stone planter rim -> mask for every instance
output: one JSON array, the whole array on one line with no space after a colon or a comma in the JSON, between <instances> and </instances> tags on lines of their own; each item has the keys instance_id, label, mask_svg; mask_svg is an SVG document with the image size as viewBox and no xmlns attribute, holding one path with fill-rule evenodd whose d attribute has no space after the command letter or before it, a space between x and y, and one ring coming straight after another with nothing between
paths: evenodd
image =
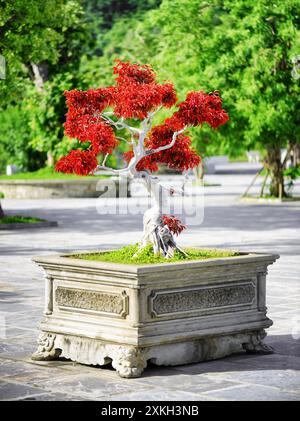
<instances>
[{"instance_id":1,"label":"stone planter rim","mask_svg":"<svg viewBox=\"0 0 300 421\"><path fill-rule=\"evenodd\" d=\"M233 264L248 263L261 261L262 262L273 262L280 257L278 254L272 253L261 252L241 251L239 256L236 256L216 258L189 260L180 262L134 265L136 264L125 264L101 261L95 261L80 259L69 257L75 254L75 252L55 255L40 256L40 255L32 257L32 261L38 264L40 263L54 265L58 263L66 268L77 267L94 270L101 269L124 272L130 273L138 275L145 274L151 272L160 272L177 270L187 268L191 269L200 267L219 266L228 265L228 263ZM107 250L82 250L76 251L76 254L82 254L103 253L113 251L111 248ZM194 247L191 248L202 249L199 247ZM219 249L224 251L229 249Z\"/></svg>"}]
</instances>

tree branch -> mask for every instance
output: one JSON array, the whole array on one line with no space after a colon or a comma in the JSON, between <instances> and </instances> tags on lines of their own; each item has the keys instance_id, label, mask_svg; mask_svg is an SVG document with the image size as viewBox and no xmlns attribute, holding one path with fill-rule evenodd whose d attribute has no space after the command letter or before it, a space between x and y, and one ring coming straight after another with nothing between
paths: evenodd
<instances>
[{"instance_id":1,"label":"tree branch","mask_svg":"<svg viewBox=\"0 0 300 421\"><path fill-rule=\"evenodd\" d=\"M123 169L114 169L106 166L102 164L97 166L95 171L100 170L105 170L110 171L115 174L120 174L128 172L128 168L130 167L127 167Z\"/></svg>"},{"instance_id":2,"label":"tree branch","mask_svg":"<svg viewBox=\"0 0 300 421\"><path fill-rule=\"evenodd\" d=\"M145 156L147 156L160 152L164 150L166 150L172 147L175 143L178 135L182 133L185 129L186 131L186 127L185 127L179 131L173 133L172 139L171 143L168 144L157 148L155 149L150 149L145 151Z\"/></svg>"},{"instance_id":3,"label":"tree branch","mask_svg":"<svg viewBox=\"0 0 300 421\"><path fill-rule=\"evenodd\" d=\"M106 153L106 154L103 160L102 165L103 166L105 166L106 161L109 155L109 153Z\"/></svg>"},{"instance_id":4,"label":"tree branch","mask_svg":"<svg viewBox=\"0 0 300 421\"><path fill-rule=\"evenodd\" d=\"M159 108L153 112L149 112L147 117L142 123L142 130L133 127L126 124L123 117L116 122L108 116L114 113L109 112L99 115L106 121L117 128L117 129L126 128L131 132L131 142L129 142L125 139L121 137L116 137L118 138L132 144L134 156L131 159L127 167L122 169L113 169L106 166L105 163L108 155L106 155L102 164L102 165L97 166L97 170L101 169L110 171L116 174L126 174L126 172L128 176L134 177L137 171L136 168L137 164L145 157L168 149L172 147L175 143L178 135L182 133L186 128L185 127L179 131L174 132L172 136L172 140L169 144L153 149L145 150L144 145L144 141L148 133L151 128L154 116L159 109ZM139 134L138 144L136 145L134 141L134 136L135 132Z\"/></svg>"},{"instance_id":5,"label":"tree branch","mask_svg":"<svg viewBox=\"0 0 300 421\"><path fill-rule=\"evenodd\" d=\"M289 147L287 151L284 159L281 165L283 169L284 169L287 162L290 157L292 151L295 145L291 143L290 143Z\"/></svg>"},{"instance_id":6,"label":"tree branch","mask_svg":"<svg viewBox=\"0 0 300 421\"><path fill-rule=\"evenodd\" d=\"M101 117L112 125L119 129L127 128L130 132L140 134L141 132L141 130L129 125L124 122L124 118L123 117L117 121L112 120L109 116L108 118L108 114L110 115L112 113L103 113L99 115Z\"/></svg>"},{"instance_id":7,"label":"tree branch","mask_svg":"<svg viewBox=\"0 0 300 421\"><path fill-rule=\"evenodd\" d=\"M118 136L116 136L117 139L122 140L129 144L132 144L132 140L130 141L122 137Z\"/></svg>"}]
</instances>

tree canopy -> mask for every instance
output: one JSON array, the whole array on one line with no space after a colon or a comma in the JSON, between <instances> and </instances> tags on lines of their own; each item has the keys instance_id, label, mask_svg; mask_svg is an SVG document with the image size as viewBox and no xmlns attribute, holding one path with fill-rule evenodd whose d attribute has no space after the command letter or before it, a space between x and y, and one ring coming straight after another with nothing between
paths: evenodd
<instances>
[{"instance_id":1,"label":"tree canopy","mask_svg":"<svg viewBox=\"0 0 300 421\"><path fill-rule=\"evenodd\" d=\"M231 117L230 122L217 132L204 130L198 134L198 149L205 154L217 151L237 155L243 150L258 148L264 153L273 177L277 179L273 189L277 196L279 186L283 181L281 175L283 168L280 162L280 149L299 142L299 133L298 114L300 93L299 78L293 77L295 57L300 50L299 22L300 12L299 2L294 0L267 2L269 1L241 0L233 1L219 0L202 1L196 0L164 0L159 8L148 12L142 21L124 21L114 26L107 35L108 42L101 61L106 61L109 56L134 59L152 63L159 70L163 77L168 75L174 82L180 96L185 89L219 89Z\"/></svg>"}]
</instances>

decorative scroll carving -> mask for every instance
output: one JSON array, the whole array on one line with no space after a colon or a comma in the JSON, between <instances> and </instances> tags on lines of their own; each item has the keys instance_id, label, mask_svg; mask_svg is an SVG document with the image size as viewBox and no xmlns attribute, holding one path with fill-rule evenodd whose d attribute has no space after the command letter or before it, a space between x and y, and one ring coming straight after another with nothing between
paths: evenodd
<instances>
[{"instance_id":1,"label":"decorative scroll carving","mask_svg":"<svg viewBox=\"0 0 300 421\"><path fill-rule=\"evenodd\" d=\"M55 292L55 300L58 306L64 308L81 309L120 315L118 316L125 318L128 314L128 297L125 290L120 294L107 293L95 291L91 291L80 289L67 288L58 286Z\"/></svg>"},{"instance_id":2,"label":"decorative scroll carving","mask_svg":"<svg viewBox=\"0 0 300 421\"><path fill-rule=\"evenodd\" d=\"M183 312L187 312L199 310L204 310L216 308L221 308L240 305L251 305L254 299L256 292L255 285L251 282L246 282L236 285L197 288L167 292L153 291L150 296L150 312L152 316Z\"/></svg>"},{"instance_id":3,"label":"decorative scroll carving","mask_svg":"<svg viewBox=\"0 0 300 421\"><path fill-rule=\"evenodd\" d=\"M52 360L58 358L61 353L60 349L55 348L55 343L56 335L51 333L46 332L42 332L39 336L37 343L38 343L38 347L37 351L33 354L31 358L34 360L41 361L46 360Z\"/></svg>"},{"instance_id":4,"label":"decorative scroll carving","mask_svg":"<svg viewBox=\"0 0 300 421\"><path fill-rule=\"evenodd\" d=\"M120 377L129 378L140 377L147 365L147 354L143 348L127 347L121 346L113 351L114 356L112 360L112 365L116 370Z\"/></svg>"},{"instance_id":5,"label":"decorative scroll carving","mask_svg":"<svg viewBox=\"0 0 300 421\"><path fill-rule=\"evenodd\" d=\"M83 364L94 365L100 365L102 366L111 363L121 378L122 377L129 378L140 377L147 365L147 349L142 347L137 347L125 345L110 344L106 342L84 337L79 337L71 335L59 334L55 335L49 334L45 335L52 335L52 339L55 340L56 347L59 348L60 356ZM46 359L46 355L39 355L41 359Z\"/></svg>"},{"instance_id":6,"label":"decorative scroll carving","mask_svg":"<svg viewBox=\"0 0 300 421\"><path fill-rule=\"evenodd\" d=\"M164 344L147 347L114 344L103 341L90 338L63 334L55 334L43 332L40 336L38 351L31 357L36 360L46 360L53 359L59 356L79 363L91 365L99 365L103 366L112 363L119 376L127 378L140 377L147 365L148 360L157 365L165 365L170 366L217 359L245 350L251 353L257 353L266 354L272 352L272 349L263 343L263 339L266 335L265 330L246 331L235 334L229 334L217 336L209 336L187 341Z\"/></svg>"},{"instance_id":7,"label":"decorative scroll carving","mask_svg":"<svg viewBox=\"0 0 300 421\"><path fill-rule=\"evenodd\" d=\"M249 341L242 344L247 353L254 354L272 354L274 351L272 347L264 343L263 341L264 337L265 339L266 333L264 329L260 330L260 331L252 333L249 338Z\"/></svg>"}]
</instances>

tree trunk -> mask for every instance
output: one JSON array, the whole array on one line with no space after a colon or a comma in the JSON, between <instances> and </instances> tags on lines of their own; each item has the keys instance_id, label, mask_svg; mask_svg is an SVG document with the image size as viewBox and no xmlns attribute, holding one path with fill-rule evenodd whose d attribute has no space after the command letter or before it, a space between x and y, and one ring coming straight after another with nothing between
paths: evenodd
<instances>
[{"instance_id":1,"label":"tree trunk","mask_svg":"<svg viewBox=\"0 0 300 421\"><path fill-rule=\"evenodd\" d=\"M44 63L38 63L40 64L32 63L31 62L31 67L33 78L37 91L42 92L44 89L44 83L48 80L49 76L48 71L48 65L45 61Z\"/></svg>"},{"instance_id":2,"label":"tree trunk","mask_svg":"<svg viewBox=\"0 0 300 421\"><path fill-rule=\"evenodd\" d=\"M54 157L52 152L50 151L48 151L47 154L47 166L52 167L54 166Z\"/></svg>"},{"instance_id":3,"label":"tree trunk","mask_svg":"<svg viewBox=\"0 0 300 421\"><path fill-rule=\"evenodd\" d=\"M284 197L286 194L284 190L284 180L283 171L284 169L281 162L281 151L280 147L269 147L267 151L267 161L268 167L270 174L271 179L270 190L270 195L277 197Z\"/></svg>"},{"instance_id":4,"label":"tree trunk","mask_svg":"<svg viewBox=\"0 0 300 421\"><path fill-rule=\"evenodd\" d=\"M300 165L300 146L297 144L295 144L293 148L291 159L292 161L292 165L295 167L299 165Z\"/></svg>"},{"instance_id":5,"label":"tree trunk","mask_svg":"<svg viewBox=\"0 0 300 421\"><path fill-rule=\"evenodd\" d=\"M4 213L1 205L1 201L0 204L0 218L3 218L4 217Z\"/></svg>"},{"instance_id":6,"label":"tree trunk","mask_svg":"<svg viewBox=\"0 0 300 421\"><path fill-rule=\"evenodd\" d=\"M162 186L158 181L156 177L146 176L143 179L146 187L154 199L154 205L144 213L143 222L143 235L137 254L150 243L153 247L153 251L155 255L161 255L167 258L172 258L176 249L183 254L187 255L176 243L173 235L168 226L163 223L163 213L169 208L167 196L173 195L173 190ZM142 171L140 172L146 174L146 173Z\"/></svg>"}]
</instances>

